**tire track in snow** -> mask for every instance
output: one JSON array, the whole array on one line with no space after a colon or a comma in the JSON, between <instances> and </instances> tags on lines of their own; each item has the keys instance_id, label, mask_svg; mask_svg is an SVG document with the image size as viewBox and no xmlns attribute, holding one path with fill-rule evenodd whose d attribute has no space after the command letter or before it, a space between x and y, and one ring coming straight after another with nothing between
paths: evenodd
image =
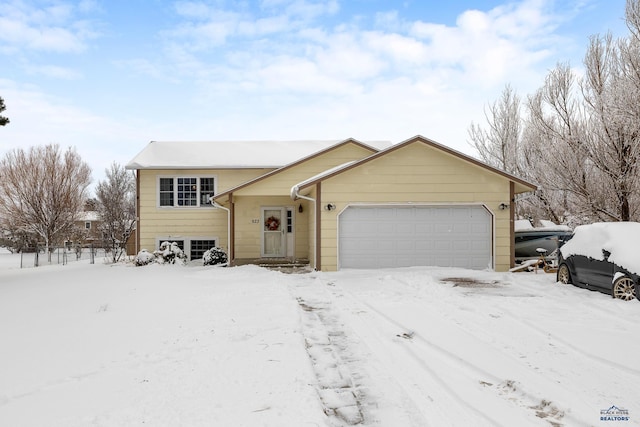
<instances>
[{"instance_id":1,"label":"tire track in snow","mask_svg":"<svg viewBox=\"0 0 640 427\"><path fill-rule=\"evenodd\" d=\"M362 425L367 422L368 412L365 406L367 398L362 375L357 368L358 360L351 350L350 338L345 334L338 312L334 310L330 296L323 288L313 289L313 283L303 287L290 287L291 292L295 298L301 310L302 330L306 349L317 381L316 390L325 413L334 427L343 426Z\"/></svg>"},{"instance_id":2,"label":"tire track in snow","mask_svg":"<svg viewBox=\"0 0 640 427\"><path fill-rule=\"evenodd\" d=\"M591 425L588 421L584 420L573 414L560 410L547 399L541 398L532 393L525 391L519 383L517 389L513 380L501 378L489 371L415 333L405 325L389 316L369 303L358 298L344 288L339 288L343 293L336 296L347 296L354 305L364 306L377 318L387 325L385 329L391 334L412 337L411 342L431 353L437 355L441 362L452 367L454 371L468 378L472 378L485 386L490 386L504 398L534 413L537 417L545 419L554 426L562 426L562 419L574 425ZM466 398L448 385L445 379L426 363L423 356L406 345L405 350L427 374L434 378L452 398L458 402L468 402ZM484 410L467 403L464 404L467 408L494 426L503 425ZM455 326L466 334L471 334L457 324Z\"/></svg>"},{"instance_id":3,"label":"tire track in snow","mask_svg":"<svg viewBox=\"0 0 640 427\"><path fill-rule=\"evenodd\" d=\"M407 343L401 347L402 351L412 359L416 365L430 377L440 390L444 390L452 404L461 405L468 409L476 416L484 420L491 426L501 426L508 427L491 415L480 409L468 403L468 400L449 385L447 380L426 362L423 354L419 354L408 344L421 343L429 350L439 353L440 358L454 360L458 363L458 369L461 365L467 371L473 371L476 375L480 371L483 378L498 382L498 378L474 366L458 356L430 342L423 337L416 335L411 329L377 309L370 304L357 298L349 292L341 288L341 294L332 291L337 296L348 298L354 306L364 306L379 319L382 320L382 328L375 328L379 341L383 342L382 337L391 337L395 336L399 338L398 342L407 339ZM432 396L436 390L434 389L430 391L426 391L428 399L434 400ZM380 329L384 329L385 333L380 333ZM442 395L438 399L443 399ZM366 310L361 312L366 313Z\"/></svg>"},{"instance_id":4,"label":"tire track in snow","mask_svg":"<svg viewBox=\"0 0 640 427\"><path fill-rule=\"evenodd\" d=\"M587 359L592 362L595 362L602 365L606 368L615 371L616 369L637 377L636 381L640 383L640 370L608 360L594 354L576 346L565 339L559 337L559 336L543 330L527 321L518 317L507 309L501 308L502 312L508 315L511 321L516 322L535 332L537 335L550 338L561 345L570 350L575 354Z\"/></svg>"}]
</instances>

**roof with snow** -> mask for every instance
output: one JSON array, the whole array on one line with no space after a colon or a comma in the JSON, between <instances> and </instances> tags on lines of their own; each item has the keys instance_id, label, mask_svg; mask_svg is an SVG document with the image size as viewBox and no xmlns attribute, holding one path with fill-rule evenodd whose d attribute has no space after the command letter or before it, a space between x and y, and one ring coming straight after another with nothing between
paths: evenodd
<instances>
[{"instance_id":1,"label":"roof with snow","mask_svg":"<svg viewBox=\"0 0 640 427\"><path fill-rule=\"evenodd\" d=\"M99 215L97 211L84 211L80 213L78 220L81 221L97 221L100 219Z\"/></svg>"},{"instance_id":2,"label":"roof with snow","mask_svg":"<svg viewBox=\"0 0 640 427\"><path fill-rule=\"evenodd\" d=\"M316 140L272 141L152 141L126 165L126 169L185 169L274 168L283 166L338 144L344 140ZM376 149L389 147L392 143L385 141L373 141L364 143Z\"/></svg>"}]
</instances>

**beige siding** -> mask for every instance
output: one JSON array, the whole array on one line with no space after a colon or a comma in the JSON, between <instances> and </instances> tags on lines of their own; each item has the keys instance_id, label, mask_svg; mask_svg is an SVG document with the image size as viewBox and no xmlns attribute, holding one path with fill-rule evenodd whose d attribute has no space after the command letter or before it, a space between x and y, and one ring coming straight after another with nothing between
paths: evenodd
<instances>
[{"instance_id":1,"label":"beige siding","mask_svg":"<svg viewBox=\"0 0 640 427\"><path fill-rule=\"evenodd\" d=\"M314 253L313 224L314 210L313 203L302 199L294 202L290 197L290 193L292 186L311 177L341 164L357 160L372 154L371 150L355 144L346 144L311 158L301 163L285 169L233 192L236 215L235 234L235 255L238 259L259 257L261 252L262 224L257 224L252 221L260 218L262 206L294 206L295 241L294 258L309 258L313 266L312 258ZM298 212L298 205L303 205L303 213Z\"/></svg>"},{"instance_id":2,"label":"beige siding","mask_svg":"<svg viewBox=\"0 0 640 427\"><path fill-rule=\"evenodd\" d=\"M297 208L293 210L294 204L290 197L279 196L281 197L238 197L234 199L236 215L235 230L235 252L236 258L260 258L262 239L263 222L261 216L263 207L292 207L295 222L303 220L297 216ZM295 256L301 258L302 255L295 254Z\"/></svg>"},{"instance_id":3,"label":"beige siding","mask_svg":"<svg viewBox=\"0 0 640 427\"><path fill-rule=\"evenodd\" d=\"M308 216L307 230L308 232L308 241L306 242L308 250L308 258L310 262L310 266L315 269L317 269L316 258L316 230L315 226L316 222L316 203L308 201L306 201ZM314 187L308 195L312 200L317 200L317 193Z\"/></svg>"},{"instance_id":4,"label":"beige siding","mask_svg":"<svg viewBox=\"0 0 640 427\"><path fill-rule=\"evenodd\" d=\"M183 176L215 176L218 193L261 175L269 171L264 169L241 169L237 170L142 170L138 171L140 179L140 209L138 214L141 220L139 224L140 234L140 248L144 248L150 251L157 249L157 238L174 238L178 240L188 238L217 238L221 247L227 249L227 212L206 207L200 208L175 208L158 206L158 177Z\"/></svg>"},{"instance_id":5,"label":"beige siding","mask_svg":"<svg viewBox=\"0 0 640 427\"><path fill-rule=\"evenodd\" d=\"M292 201L289 197L279 196L281 197L234 197L235 209L235 256L239 259L253 259L261 257L261 249L263 224L260 211L264 207L288 207L292 209L294 225L294 240L293 257L298 258L308 258L308 222L309 212L304 204L302 213L298 213L298 207L301 203Z\"/></svg>"},{"instance_id":6,"label":"beige siding","mask_svg":"<svg viewBox=\"0 0 640 427\"><path fill-rule=\"evenodd\" d=\"M290 191L292 186L318 174L339 165L366 157L374 153L361 146L353 144L345 144L334 149L311 158L299 164L283 170L263 180L254 183L247 187L238 190L233 194L239 196L262 196L283 195L290 196Z\"/></svg>"},{"instance_id":7,"label":"beige siding","mask_svg":"<svg viewBox=\"0 0 640 427\"><path fill-rule=\"evenodd\" d=\"M238 259L251 259L260 258L261 252L263 222L261 216L263 207L291 207L293 212L295 239L306 242L307 237L306 232L306 211L302 213L298 213L297 206L300 204L292 201L290 197L282 196L277 197L234 197L235 209L235 257ZM299 258L307 258L307 247L302 244L298 244L294 249L294 257Z\"/></svg>"},{"instance_id":8,"label":"beige siding","mask_svg":"<svg viewBox=\"0 0 640 427\"><path fill-rule=\"evenodd\" d=\"M498 210L499 203L509 203L509 183L508 179L424 144L416 142L367 163L360 167L352 169L322 182L322 206L331 203L336 205L336 209L331 211L321 209L321 222L322 236L321 259L322 270L332 271L337 269L337 216L349 203L405 203L428 204L483 204L494 214L495 252L495 268L499 271L506 271L510 266L510 243L509 224L510 210Z\"/></svg>"}]
</instances>

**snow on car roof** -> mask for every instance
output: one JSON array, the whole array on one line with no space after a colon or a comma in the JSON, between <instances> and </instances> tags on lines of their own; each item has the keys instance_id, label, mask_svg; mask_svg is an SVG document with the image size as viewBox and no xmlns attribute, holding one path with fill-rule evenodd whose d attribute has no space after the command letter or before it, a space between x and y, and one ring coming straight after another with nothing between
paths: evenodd
<instances>
[{"instance_id":1,"label":"snow on car roof","mask_svg":"<svg viewBox=\"0 0 640 427\"><path fill-rule=\"evenodd\" d=\"M637 243L640 239L640 223L634 222L611 222L607 223L595 223L576 227L572 238L559 249L565 258L571 255L580 255L599 260L604 260L603 250L610 252L609 260L623 268L636 274L640 274L640 257L637 252Z\"/></svg>"}]
</instances>

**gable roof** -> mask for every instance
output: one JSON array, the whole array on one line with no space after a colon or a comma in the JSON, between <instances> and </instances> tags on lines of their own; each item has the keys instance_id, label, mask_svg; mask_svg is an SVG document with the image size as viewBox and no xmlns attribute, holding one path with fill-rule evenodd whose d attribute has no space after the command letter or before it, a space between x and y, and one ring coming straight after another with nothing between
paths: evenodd
<instances>
[{"instance_id":1,"label":"gable roof","mask_svg":"<svg viewBox=\"0 0 640 427\"><path fill-rule=\"evenodd\" d=\"M506 172L491 166L479 160L431 140L420 135L414 137L375 153L370 156L357 161L346 163L328 170L295 185L291 189L291 197L295 200L297 195L300 191L326 179L362 165L380 157L414 143L419 142L442 151L453 156L496 174L503 176L516 184L516 194L531 191L537 190L537 185L524 180Z\"/></svg>"},{"instance_id":2,"label":"gable roof","mask_svg":"<svg viewBox=\"0 0 640 427\"><path fill-rule=\"evenodd\" d=\"M263 168L277 168L307 157L315 153L329 148L342 142L338 140L324 140L266 141L152 141L126 165L126 169L230 169ZM372 147L385 148L389 146L390 142L375 141L367 143Z\"/></svg>"},{"instance_id":3,"label":"gable roof","mask_svg":"<svg viewBox=\"0 0 640 427\"><path fill-rule=\"evenodd\" d=\"M374 153L379 151L378 149L367 144L365 144L352 138L350 138L305 157L262 175L216 195L212 198L215 200L221 200L227 197L228 195L241 189L280 173L326 153L344 146L348 144L353 144L364 148Z\"/></svg>"}]
</instances>

